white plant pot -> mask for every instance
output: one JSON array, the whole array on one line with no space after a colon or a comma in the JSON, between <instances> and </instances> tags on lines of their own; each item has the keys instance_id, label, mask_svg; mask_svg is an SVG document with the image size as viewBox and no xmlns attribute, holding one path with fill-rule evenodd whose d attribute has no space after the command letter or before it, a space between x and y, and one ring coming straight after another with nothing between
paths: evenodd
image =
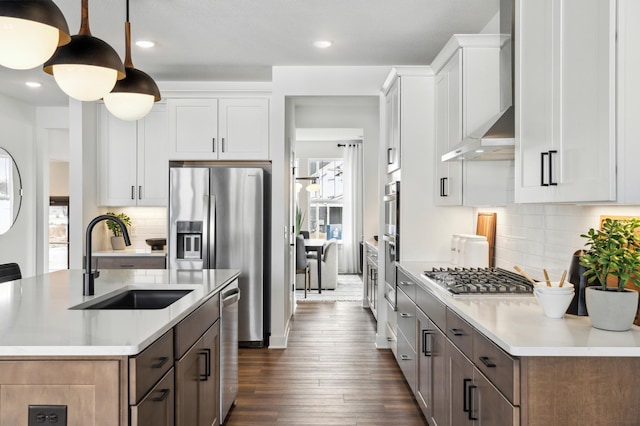
<instances>
[{"instance_id":1,"label":"white plant pot","mask_svg":"<svg viewBox=\"0 0 640 426\"><path fill-rule=\"evenodd\" d=\"M111 239L111 245L113 250L124 250L126 246L125 247L124 237L122 236L117 236L119 237L112 236Z\"/></svg>"},{"instance_id":2,"label":"white plant pot","mask_svg":"<svg viewBox=\"0 0 640 426\"><path fill-rule=\"evenodd\" d=\"M593 327L605 330L614 331L625 331L630 329L634 320L638 306L638 292L632 290L616 291L605 291L598 287L587 287L585 292L587 310Z\"/></svg>"}]
</instances>

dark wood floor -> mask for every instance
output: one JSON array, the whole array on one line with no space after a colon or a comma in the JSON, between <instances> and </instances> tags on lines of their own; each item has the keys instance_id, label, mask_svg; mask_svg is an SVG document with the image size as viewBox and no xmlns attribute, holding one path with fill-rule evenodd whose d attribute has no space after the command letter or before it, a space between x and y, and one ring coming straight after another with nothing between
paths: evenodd
<instances>
[{"instance_id":1,"label":"dark wood floor","mask_svg":"<svg viewBox=\"0 0 640 426\"><path fill-rule=\"evenodd\" d=\"M230 413L225 424L230 426L245 425L362 425L409 426L426 424L418 406L390 350L376 350L375 345L375 321L369 311L356 302L298 303L290 334L288 348L284 350L254 349L239 349L239 375L240 387L236 405Z\"/></svg>"}]
</instances>

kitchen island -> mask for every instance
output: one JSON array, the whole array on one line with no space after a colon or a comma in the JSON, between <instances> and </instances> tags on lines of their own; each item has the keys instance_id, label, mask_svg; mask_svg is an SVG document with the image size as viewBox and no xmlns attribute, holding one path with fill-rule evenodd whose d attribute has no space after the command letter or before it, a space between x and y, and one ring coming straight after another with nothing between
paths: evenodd
<instances>
[{"instance_id":1,"label":"kitchen island","mask_svg":"<svg viewBox=\"0 0 640 426\"><path fill-rule=\"evenodd\" d=\"M552 425L637 425L640 414L635 389L640 381L640 326L624 332L610 332L593 328L588 317L567 315L562 319L546 318L533 295L508 295L452 296L448 291L422 274L433 267L450 266L439 262L399 262L399 274L405 274L404 285L399 287L397 299L416 302L398 304L399 329L398 348L400 365L405 372L414 368L414 383L408 380L427 419L438 424ZM403 357L409 361L411 368L403 367ZM415 318L410 328L408 318Z\"/></svg>"},{"instance_id":2,"label":"kitchen island","mask_svg":"<svg viewBox=\"0 0 640 426\"><path fill-rule=\"evenodd\" d=\"M144 423L146 419L153 418L153 424L162 424L170 418L173 425L174 410L177 420L185 408L179 406L177 391L174 405L174 381L178 388L181 377L195 374L197 381L196 394L188 394L187 400L198 399L199 390L208 391L214 408L218 393L217 370L219 292L238 277L239 270L204 270L198 271L156 270L103 270L95 283L95 296L82 296L83 279L81 270L66 270L0 284L0 424L27 424L30 405L58 405L67 407L68 424L122 425ZM133 289L190 290L185 295L165 308L137 310L98 310L81 308L108 298L114 294ZM198 369L206 363L200 376Z\"/></svg>"}]
</instances>

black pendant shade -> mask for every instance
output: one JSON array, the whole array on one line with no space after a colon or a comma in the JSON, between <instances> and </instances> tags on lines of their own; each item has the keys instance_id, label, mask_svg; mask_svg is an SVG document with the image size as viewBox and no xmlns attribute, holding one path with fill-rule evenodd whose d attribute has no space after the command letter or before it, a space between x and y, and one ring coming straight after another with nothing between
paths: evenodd
<instances>
[{"instance_id":1,"label":"black pendant shade","mask_svg":"<svg viewBox=\"0 0 640 426\"><path fill-rule=\"evenodd\" d=\"M0 16L10 17L32 21L41 23L58 29L59 35L58 46L64 45L70 42L71 39L67 23L62 13L55 3L51 0L0 0Z\"/></svg>"},{"instance_id":2,"label":"black pendant shade","mask_svg":"<svg viewBox=\"0 0 640 426\"><path fill-rule=\"evenodd\" d=\"M54 54L43 66L43 70L49 74L53 74L53 65L67 64L90 65L114 69L118 71L118 79L125 78L125 68L116 51L108 44L102 40L90 35L82 35L78 34L71 37L71 41L66 45L59 47Z\"/></svg>"}]
</instances>

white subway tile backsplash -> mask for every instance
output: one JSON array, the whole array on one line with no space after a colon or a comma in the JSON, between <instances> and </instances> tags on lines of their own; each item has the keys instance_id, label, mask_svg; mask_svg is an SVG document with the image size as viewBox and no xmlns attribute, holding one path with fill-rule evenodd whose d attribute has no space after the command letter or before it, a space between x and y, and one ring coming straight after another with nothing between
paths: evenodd
<instances>
[{"instance_id":1,"label":"white subway tile backsplash","mask_svg":"<svg viewBox=\"0 0 640 426\"><path fill-rule=\"evenodd\" d=\"M124 211L131 219L132 225L129 230L132 243L132 248L137 249L148 249L149 247L144 240L151 238L167 238L167 209L164 207L111 207L107 209L117 214Z\"/></svg>"}]
</instances>

